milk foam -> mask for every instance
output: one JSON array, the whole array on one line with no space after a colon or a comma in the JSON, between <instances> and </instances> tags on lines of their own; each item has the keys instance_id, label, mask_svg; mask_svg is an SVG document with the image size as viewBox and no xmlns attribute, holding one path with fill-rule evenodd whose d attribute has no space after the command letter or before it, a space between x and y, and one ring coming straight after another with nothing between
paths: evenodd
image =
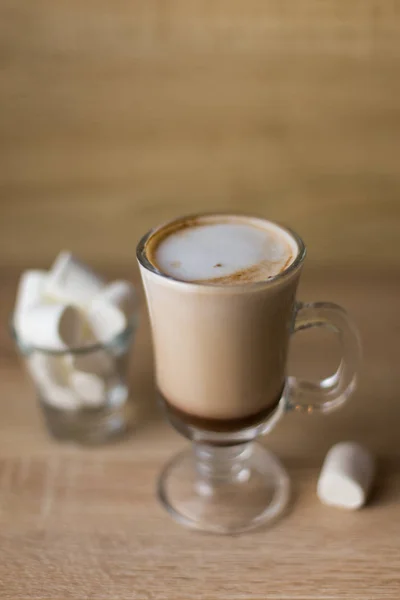
<instances>
[{"instance_id":1,"label":"milk foam","mask_svg":"<svg viewBox=\"0 0 400 600\"><path fill-rule=\"evenodd\" d=\"M238 219L230 221L204 221L200 219L193 224L173 231L162 239L154 250L154 261L159 270L177 279L185 281L206 281L218 283L233 283L261 281L278 274L292 262L297 252L297 246L293 238L285 231L274 224L263 221L256 221L258 225L252 225L252 220Z\"/></svg>"}]
</instances>

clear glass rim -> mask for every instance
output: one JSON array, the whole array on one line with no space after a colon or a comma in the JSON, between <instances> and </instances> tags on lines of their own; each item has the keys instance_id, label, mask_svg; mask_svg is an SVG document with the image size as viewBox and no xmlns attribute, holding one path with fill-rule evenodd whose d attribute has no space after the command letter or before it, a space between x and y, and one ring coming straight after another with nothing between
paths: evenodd
<instances>
[{"instance_id":1,"label":"clear glass rim","mask_svg":"<svg viewBox=\"0 0 400 600\"><path fill-rule=\"evenodd\" d=\"M137 259L142 267L151 272L180 286L210 288L248 288L263 287L274 283L285 278L298 269L304 261L306 254L306 247L301 237L294 231L290 228L276 221L260 216L237 212L222 212L213 212L195 213L172 219L164 223L149 230L139 241L136 250ZM146 253L146 244L152 236L164 228L184 220L206 217L211 217L213 216L246 218L269 223L281 229L293 238L296 243L298 248L298 252L292 263L281 272L274 276L266 280L241 284L203 283L180 280L157 269L148 259Z\"/></svg>"},{"instance_id":2,"label":"clear glass rim","mask_svg":"<svg viewBox=\"0 0 400 600\"><path fill-rule=\"evenodd\" d=\"M14 314L12 314L9 319L9 329L11 337L18 348L24 348L30 352L37 352L54 356L63 356L73 354L80 355L89 354L101 350L107 350L112 348L119 344L122 341L135 333L137 326L137 315L135 314L129 319L126 327L106 342L97 342L94 344L90 344L74 347L62 349L56 349L48 348L33 344L24 341L22 337L18 332L15 326L14 319Z\"/></svg>"}]
</instances>

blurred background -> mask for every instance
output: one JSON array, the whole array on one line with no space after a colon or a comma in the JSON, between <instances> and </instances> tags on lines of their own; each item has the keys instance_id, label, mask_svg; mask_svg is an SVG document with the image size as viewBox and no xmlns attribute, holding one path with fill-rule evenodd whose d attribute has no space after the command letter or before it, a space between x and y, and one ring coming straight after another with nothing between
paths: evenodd
<instances>
[{"instance_id":1,"label":"blurred background","mask_svg":"<svg viewBox=\"0 0 400 600\"><path fill-rule=\"evenodd\" d=\"M0 4L0 186L1 190L0 267L48 266L61 247L69 248L95 266L134 270L136 240L150 227L182 213L207 210L246 210L288 223L303 236L309 247L309 265L367 269L399 268L400 210L399 136L400 132L400 8L398 2L363 0L219 0L209 1L175 0L57 0L2 0Z\"/></svg>"}]
</instances>

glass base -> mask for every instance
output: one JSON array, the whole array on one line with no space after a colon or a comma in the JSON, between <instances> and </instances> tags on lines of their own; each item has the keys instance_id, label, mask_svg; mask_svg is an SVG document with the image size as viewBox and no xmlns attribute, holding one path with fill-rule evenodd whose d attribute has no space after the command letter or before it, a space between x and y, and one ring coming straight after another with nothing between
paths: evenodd
<instances>
[{"instance_id":1,"label":"glass base","mask_svg":"<svg viewBox=\"0 0 400 600\"><path fill-rule=\"evenodd\" d=\"M288 505L290 494L290 481L287 473L275 456L261 445L252 442L231 447L223 447L195 444L193 449L186 450L175 457L166 465L160 477L158 485L158 494L162 503L176 521L197 530L222 534L235 534L270 524L283 514Z\"/></svg>"},{"instance_id":2,"label":"glass base","mask_svg":"<svg viewBox=\"0 0 400 600\"><path fill-rule=\"evenodd\" d=\"M130 432L135 421L135 413L133 404L130 401L126 402L126 395L125 400L120 406L113 406L103 407L96 409L83 409L72 411L60 410L49 405L42 400L41 403L47 428L50 434L56 439L60 441L70 441L86 445L96 445L114 441L122 437Z\"/></svg>"}]
</instances>

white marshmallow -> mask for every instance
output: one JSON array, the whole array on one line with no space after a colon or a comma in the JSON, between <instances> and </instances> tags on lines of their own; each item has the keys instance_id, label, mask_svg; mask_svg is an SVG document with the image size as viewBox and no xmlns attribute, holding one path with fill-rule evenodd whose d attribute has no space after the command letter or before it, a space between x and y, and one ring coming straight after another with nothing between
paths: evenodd
<instances>
[{"instance_id":1,"label":"white marshmallow","mask_svg":"<svg viewBox=\"0 0 400 600\"><path fill-rule=\"evenodd\" d=\"M60 304L43 304L34 307L22 313L19 318L18 323L18 334L23 342L39 348L44 348L54 350L63 350L77 346L80 342L83 325L83 320L79 312L71 306Z\"/></svg>"},{"instance_id":2,"label":"white marshmallow","mask_svg":"<svg viewBox=\"0 0 400 600\"><path fill-rule=\"evenodd\" d=\"M106 395L107 389L105 381L101 378L94 374L80 371L75 371L70 375L70 380L72 388L79 397L83 405L94 407L99 407L106 403Z\"/></svg>"},{"instance_id":3,"label":"white marshmallow","mask_svg":"<svg viewBox=\"0 0 400 600\"><path fill-rule=\"evenodd\" d=\"M110 404L115 408L124 405L128 401L129 395L129 390L127 385L123 380L116 376L113 379L109 380L108 393L108 399Z\"/></svg>"},{"instance_id":4,"label":"white marshmallow","mask_svg":"<svg viewBox=\"0 0 400 600\"><path fill-rule=\"evenodd\" d=\"M332 447L326 456L317 485L317 494L321 502L328 505L353 510L360 508L366 501L372 482L375 468L373 456L360 445L354 442L342 442Z\"/></svg>"},{"instance_id":5,"label":"white marshmallow","mask_svg":"<svg viewBox=\"0 0 400 600\"><path fill-rule=\"evenodd\" d=\"M23 273L19 281L18 289L14 313L14 325L18 330L20 327L20 321L23 315L29 310L41 302L45 282L47 274L45 271L35 270L28 270Z\"/></svg>"},{"instance_id":6,"label":"white marshmallow","mask_svg":"<svg viewBox=\"0 0 400 600\"><path fill-rule=\"evenodd\" d=\"M87 317L90 326L96 339L97 340L103 343L107 343L113 340L116 336L124 331L127 325L126 317L122 311L117 307L103 299L101 296L97 296L90 305L88 310Z\"/></svg>"},{"instance_id":7,"label":"white marshmallow","mask_svg":"<svg viewBox=\"0 0 400 600\"><path fill-rule=\"evenodd\" d=\"M106 286L99 295L102 299L120 309L125 315L127 319L131 319L136 307L136 293L133 284L127 281L119 280L111 283Z\"/></svg>"},{"instance_id":8,"label":"white marshmallow","mask_svg":"<svg viewBox=\"0 0 400 600\"><path fill-rule=\"evenodd\" d=\"M72 367L74 370L93 374L102 377L106 377L112 374L115 370L115 362L112 356L104 350L100 349L91 352L73 355L72 360Z\"/></svg>"},{"instance_id":9,"label":"white marshmallow","mask_svg":"<svg viewBox=\"0 0 400 600\"><path fill-rule=\"evenodd\" d=\"M38 351L28 358L26 363L29 372L40 391L41 398L46 403L60 410L76 410L81 405L78 397L68 386L68 382L67 375L68 371L64 361L64 357L47 355Z\"/></svg>"},{"instance_id":10,"label":"white marshmallow","mask_svg":"<svg viewBox=\"0 0 400 600\"><path fill-rule=\"evenodd\" d=\"M51 299L72 304L79 307L87 305L91 300L95 296L104 288L105 284L103 280L88 267L68 252L61 252L56 259L52 266L45 283L44 290L44 295Z\"/></svg>"}]
</instances>

